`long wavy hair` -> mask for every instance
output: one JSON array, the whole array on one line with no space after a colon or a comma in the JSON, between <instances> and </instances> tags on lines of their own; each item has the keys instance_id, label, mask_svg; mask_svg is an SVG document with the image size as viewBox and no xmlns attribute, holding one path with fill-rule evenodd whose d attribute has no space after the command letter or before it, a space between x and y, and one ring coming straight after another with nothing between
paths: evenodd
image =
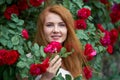
<instances>
[{"instance_id":1,"label":"long wavy hair","mask_svg":"<svg viewBox=\"0 0 120 80\"><path fill-rule=\"evenodd\" d=\"M53 6L49 6L44 9L41 13L38 18L37 27L37 31L35 37L35 42L39 44L40 45L44 45L45 47L48 43L44 36L45 36L44 33L43 28L45 20L45 16L50 13L54 13L59 15L65 23L67 28L68 33L67 34L67 39L64 41L63 46L67 48L68 51L72 51L70 50L74 49L74 53L73 53L66 58L64 58L62 59L64 67L65 67L65 69L69 71L73 76L74 77L76 77L80 75L81 73L82 75L82 66L85 62L86 61L83 55L82 45L81 44L75 33L74 19L73 18L69 10L64 7L61 5L51 5Z\"/></svg>"}]
</instances>

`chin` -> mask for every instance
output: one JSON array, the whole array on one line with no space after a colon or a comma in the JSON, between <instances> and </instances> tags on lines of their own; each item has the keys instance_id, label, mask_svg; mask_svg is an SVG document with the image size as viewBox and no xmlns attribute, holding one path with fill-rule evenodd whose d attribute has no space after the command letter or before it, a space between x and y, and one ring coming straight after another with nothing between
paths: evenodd
<instances>
[{"instance_id":1,"label":"chin","mask_svg":"<svg viewBox=\"0 0 120 80\"><path fill-rule=\"evenodd\" d=\"M57 41L56 42L62 43L62 41L56 40L52 40L49 42L53 41Z\"/></svg>"}]
</instances>

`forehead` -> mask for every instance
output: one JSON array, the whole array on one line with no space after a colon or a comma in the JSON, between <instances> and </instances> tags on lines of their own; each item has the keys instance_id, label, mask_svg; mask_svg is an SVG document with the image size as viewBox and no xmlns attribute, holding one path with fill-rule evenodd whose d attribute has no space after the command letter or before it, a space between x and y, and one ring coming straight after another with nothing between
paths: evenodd
<instances>
[{"instance_id":1,"label":"forehead","mask_svg":"<svg viewBox=\"0 0 120 80\"><path fill-rule=\"evenodd\" d=\"M46 14L45 18L45 22L54 22L52 21L57 22L63 22L62 18L57 14L53 13L50 13L50 12Z\"/></svg>"}]
</instances>

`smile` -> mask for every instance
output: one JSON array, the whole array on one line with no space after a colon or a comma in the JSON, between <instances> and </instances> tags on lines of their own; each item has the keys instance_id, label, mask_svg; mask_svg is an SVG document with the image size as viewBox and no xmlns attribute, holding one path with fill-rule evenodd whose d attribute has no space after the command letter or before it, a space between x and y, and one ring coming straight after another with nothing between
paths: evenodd
<instances>
[{"instance_id":1,"label":"smile","mask_svg":"<svg viewBox=\"0 0 120 80\"><path fill-rule=\"evenodd\" d=\"M53 40L57 40L62 37L60 36L51 36Z\"/></svg>"}]
</instances>

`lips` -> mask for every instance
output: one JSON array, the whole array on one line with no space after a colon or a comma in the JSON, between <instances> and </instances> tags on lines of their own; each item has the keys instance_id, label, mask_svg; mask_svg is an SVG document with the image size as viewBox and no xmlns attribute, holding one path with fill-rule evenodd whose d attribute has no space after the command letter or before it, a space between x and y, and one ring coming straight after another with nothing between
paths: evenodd
<instances>
[{"instance_id":1,"label":"lips","mask_svg":"<svg viewBox=\"0 0 120 80\"><path fill-rule=\"evenodd\" d=\"M52 36L51 36L53 40L57 40L62 37L59 35L54 35Z\"/></svg>"}]
</instances>

